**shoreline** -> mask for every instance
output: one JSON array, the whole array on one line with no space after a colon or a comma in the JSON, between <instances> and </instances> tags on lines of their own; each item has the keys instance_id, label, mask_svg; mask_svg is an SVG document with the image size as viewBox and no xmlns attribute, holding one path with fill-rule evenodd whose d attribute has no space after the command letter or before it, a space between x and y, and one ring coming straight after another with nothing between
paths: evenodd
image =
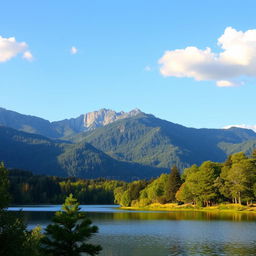
<instances>
[{"instance_id":1,"label":"shoreline","mask_svg":"<svg viewBox=\"0 0 256 256\"><path fill-rule=\"evenodd\" d=\"M131 210L152 211L159 211L176 212L180 211L185 212L203 212L222 213L245 213L256 214L256 207L255 205L251 206L238 205L234 204L221 204L212 206L204 207L199 207L194 205L188 204L184 205L172 204L165 204L156 203L141 207L139 206L132 206L128 207L120 206L120 209L125 210Z\"/></svg>"}]
</instances>

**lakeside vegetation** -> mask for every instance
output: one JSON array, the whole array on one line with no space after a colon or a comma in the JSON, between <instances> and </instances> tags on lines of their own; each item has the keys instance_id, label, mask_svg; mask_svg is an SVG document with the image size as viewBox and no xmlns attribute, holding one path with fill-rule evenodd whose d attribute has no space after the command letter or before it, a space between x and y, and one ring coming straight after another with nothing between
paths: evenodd
<instances>
[{"instance_id":1,"label":"lakeside vegetation","mask_svg":"<svg viewBox=\"0 0 256 256\"><path fill-rule=\"evenodd\" d=\"M241 211L256 212L254 204L256 200L256 150L254 150L251 156L247 156L242 152L233 154L229 156L224 163L218 163L209 161L203 162L200 166L194 165L183 170L182 176L175 165L169 174L162 174L159 178L148 180L138 180L131 182L112 180L108 180L100 178L92 180L88 180L75 178L64 178L39 175L33 175L32 173L19 170L13 170L9 171L10 186L9 190L12 198L11 204L60 204L71 193L83 204L118 204L122 207L127 207L139 209L168 210L180 210Z\"/></svg>"},{"instance_id":2,"label":"lakeside vegetation","mask_svg":"<svg viewBox=\"0 0 256 256\"><path fill-rule=\"evenodd\" d=\"M177 167L173 167L170 174L162 174L160 177L149 182L143 181L135 181L124 185L115 189L115 201L123 207L148 209L175 210L216 210L245 211L256 211L253 205L256 199L256 150L254 150L251 156L247 157L243 152L237 153L230 155L224 163L217 163L209 161L203 162L200 166L194 165L185 169L180 177Z\"/></svg>"},{"instance_id":3,"label":"lakeside vegetation","mask_svg":"<svg viewBox=\"0 0 256 256\"><path fill-rule=\"evenodd\" d=\"M11 197L11 205L24 204L61 204L69 194L73 194L81 204L114 204L114 191L116 187L124 186L126 182L116 180L96 179L87 180L76 178L65 178L39 175L35 175L30 172L15 169L9 171L9 177L10 183L9 190Z\"/></svg>"},{"instance_id":4,"label":"lakeside vegetation","mask_svg":"<svg viewBox=\"0 0 256 256\"><path fill-rule=\"evenodd\" d=\"M0 163L0 246L0 255L11 256L21 256L25 255L38 256L54 256L58 255L67 256L78 256L82 253L93 256L98 254L103 248L99 245L95 245L88 243L88 241L92 235L98 232L98 227L93 225L90 219L87 218L86 213L80 211L79 204L72 194L67 197L60 211L56 212L52 220L53 223L48 225L43 233L39 225L32 230L28 230L24 221L23 216L21 211L17 213L8 211L7 209L9 205L10 201L9 187L8 170L4 167L3 163Z\"/></svg>"},{"instance_id":5,"label":"lakeside vegetation","mask_svg":"<svg viewBox=\"0 0 256 256\"><path fill-rule=\"evenodd\" d=\"M180 212L206 212L215 214L224 213L249 213L256 214L256 205L254 204L247 206L248 205L243 205L227 203L217 204L212 206L202 207L196 205L188 204L183 204L181 205L177 203L168 203L164 204L158 203L154 203L144 206L133 206L126 207L122 206L121 209L131 210L152 211L159 211Z\"/></svg>"}]
</instances>

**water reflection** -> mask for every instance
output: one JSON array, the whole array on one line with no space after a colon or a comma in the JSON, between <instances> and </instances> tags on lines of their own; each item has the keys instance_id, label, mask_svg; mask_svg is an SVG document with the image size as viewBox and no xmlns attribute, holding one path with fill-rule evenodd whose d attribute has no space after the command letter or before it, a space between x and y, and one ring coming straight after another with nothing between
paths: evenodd
<instances>
[{"instance_id":1,"label":"water reflection","mask_svg":"<svg viewBox=\"0 0 256 256\"><path fill-rule=\"evenodd\" d=\"M86 206L87 216L92 219L95 224L99 226L100 232L93 239L94 242L102 245L104 249L100 256L136 256L189 255L256 255L256 217L254 214L232 213L200 212L154 212L132 211L125 211L110 207L104 207ZM45 207L43 212L37 210L33 211L24 212L26 221L31 229L38 224L44 227L51 222L50 220L54 213L53 211L47 212Z\"/></svg>"},{"instance_id":2,"label":"water reflection","mask_svg":"<svg viewBox=\"0 0 256 256\"><path fill-rule=\"evenodd\" d=\"M224 255L236 256L237 255L242 256L255 255L256 253L256 247L255 245L247 244L246 245L233 243L222 244L221 242L220 244L212 243L202 244L199 242L195 244L185 244L187 243L177 244L173 245L170 249L168 255L173 256L195 255L215 256Z\"/></svg>"}]
</instances>

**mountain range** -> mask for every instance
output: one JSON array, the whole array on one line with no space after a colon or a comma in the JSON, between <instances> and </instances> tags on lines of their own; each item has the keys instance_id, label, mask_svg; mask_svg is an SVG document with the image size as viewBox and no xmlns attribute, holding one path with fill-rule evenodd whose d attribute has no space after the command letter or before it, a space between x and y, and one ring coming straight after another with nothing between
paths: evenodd
<instances>
[{"instance_id":1,"label":"mountain range","mask_svg":"<svg viewBox=\"0 0 256 256\"><path fill-rule=\"evenodd\" d=\"M20 114L16 112L0 108L0 160L4 161L7 167L24 169L43 174L65 176L74 176L86 178L104 177L122 179L151 178L168 171L171 166L176 165L181 169L193 164L199 164L207 160L221 162L230 154L240 151L250 154L256 146L256 133L251 130L239 128L221 129L200 129L190 128L164 120L158 118L150 114L146 114L138 109L127 112L116 112L112 110L104 109L84 114L74 118L53 122L37 117Z\"/></svg>"},{"instance_id":2,"label":"mountain range","mask_svg":"<svg viewBox=\"0 0 256 256\"><path fill-rule=\"evenodd\" d=\"M141 113L140 109L135 109L129 112L116 112L112 110L102 109L101 110L83 114L75 118L65 119L64 120L51 122L49 121L35 116L25 115L12 111L0 107L0 125L13 128L25 132L39 134L51 138L59 138L76 134L82 132L92 130L96 128L104 126L109 124L115 121L135 116Z\"/></svg>"}]
</instances>

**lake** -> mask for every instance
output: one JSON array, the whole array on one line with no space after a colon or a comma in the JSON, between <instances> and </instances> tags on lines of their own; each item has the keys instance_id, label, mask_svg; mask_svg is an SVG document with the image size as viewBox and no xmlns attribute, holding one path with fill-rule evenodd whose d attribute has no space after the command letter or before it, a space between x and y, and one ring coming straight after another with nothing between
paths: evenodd
<instances>
[{"instance_id":1,"label":"lake","mask_svg":"<svg viewBox=\"0 0 256 256\"><path fill-rule=\"evenodd\" d=\"M95 235L91 241L92 242L101 244L104 249L100 255L105 256L135 256L200 255L256 255L256 214L232 213L187 212L145 211L121 210L118 206L90 205L82 205L82 211L86 211L88 216L99 228L99 233ZM60 209L60 206L32 206L12 207L8 210L16 211L22 208L29 228L33 228L37 225L44 227L49 224L54 212Z\"/></svg>"}]
</instances>

